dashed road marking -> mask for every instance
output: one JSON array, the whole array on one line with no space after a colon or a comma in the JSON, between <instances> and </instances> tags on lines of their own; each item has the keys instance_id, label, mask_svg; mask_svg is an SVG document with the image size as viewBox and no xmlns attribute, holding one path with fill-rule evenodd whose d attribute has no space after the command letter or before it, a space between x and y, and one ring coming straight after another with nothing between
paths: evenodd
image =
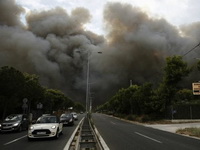
<instances>
[{"instance_id":1,"label":"dashed road marking","mask_svg":"<svg viewBox=\"0 0 200 150\"><path fill-rule=\"evenodd\" d=\"M115 125L117 124L111 121L110 122Z\"/></svg>"},{"instance_id":2,"label":"dashed road marking","mask_svg":"<svg viewBox=\"0 0 200 150\"><path fill-rule=\"evenodd\" d=\"M163 143L160 141L145 135L138 132L135 132L135 134L139 135L146 138L156 142L159 143Z\"/></svg>"},{"instance_id":3,"label":"dashed road marking","mask_svg":"<svg viewBox=\"0 0 200 150\"><path fill-rule=\"evenodd\" d=\"M27 137L27 135L26 135L24 136L23 136L19 138L13 140L4 144L5 145L7 145L15 142L23 138Z\"/></svg>"}]
</instances>

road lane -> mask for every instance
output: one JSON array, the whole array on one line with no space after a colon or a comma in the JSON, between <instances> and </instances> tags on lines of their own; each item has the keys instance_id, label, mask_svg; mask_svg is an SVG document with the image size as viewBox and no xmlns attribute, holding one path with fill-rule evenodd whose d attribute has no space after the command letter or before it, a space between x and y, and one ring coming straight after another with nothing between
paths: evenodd
<instances>
[{"instance_id":1,"label":"road lane","mask_svg":"<svg viewBox=\"0 0 200 150\"><path fill-rule=\"evenodd\" d=\"M27 135L24 135L24 136L17 138L11 141L4 144L4 145L8 145L13 143L19 140L27 137Z\"/></svg>"},{"instance_id":2,"label":"road lane","mask_svg":"<svg viewBox=\"0 0 200 150\"><path fill-rule=\"evenodd\" d=\"M3 150L16 150L20 149L27 150L36 150L34 149L41 150L63 150L63 149L71 136L77 125L84 115L80 115L78 121L75 121L75 125L73 126L68 126L63 128L63 135L60 136L59 139L40 139L32 141L28 141L27 136L27 131L23 131L19 133L15 132L5 133L1 133L0 136L0 149Z\"/></svg>"},{"instance_id":3,"label":"road lane","mask_svg":"<svg viewBox=\"0 0 200 150\"><path fill-rule=\"evenodd\" d=\"M97 129L110 149L113 150L120 150L124 149L129 150L161 150L175 150L179 149L184 150L199 150L200 148L200 140L195 139L175 134L151 128L136 124L131 123L101 114L92 114L92 117L95 125Z\"/></svg>"}]
</instances>

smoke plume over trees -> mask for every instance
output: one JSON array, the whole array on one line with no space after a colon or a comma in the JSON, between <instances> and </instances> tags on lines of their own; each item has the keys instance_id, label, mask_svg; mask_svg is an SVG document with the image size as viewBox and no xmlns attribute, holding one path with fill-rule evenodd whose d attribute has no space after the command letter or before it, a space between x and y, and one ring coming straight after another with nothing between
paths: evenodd
<instances>
[{"instance_id":1,"label":"smoke plume over trees","mask_svg":"<svg viewBox=\"0 0 200 150\"><path fill-rule=\"evenodd\" d=\"M129 86L130 79L134 83L141 84L147 81L157 83L162 77L163 68L166 56L177 55L182 55L199 42L200 28L200 23L196 23L182 26L179 29L169 23L164 19L150 18L147 13L138 8L128 4L114 3L109 3L105 6L104 13L104 19L106 36L98 35L84 29L84 25L88 23L93 14L84 8L76 8L70 13L66 10L60 7L49 10L44 10L38 11L32 10L26 16L26 25L23 24L19 16L26 11L22 7L16 4L14 0L0 0L0 67L7 65L15 67L21 71L30 73L34 73L40 76L40 81L42 85L52 88L56 88L61 90L73 99L80 101L85 99L87 53L89 53L90 65L90 86L91 92L94 92L95 98L100 101L95 103L104 102L108 96L115 92L119 88ZM191 63L196 58L197 50L184 58ZM103 55L97 55L100 50Z\"/></svg>"}]
</instances>

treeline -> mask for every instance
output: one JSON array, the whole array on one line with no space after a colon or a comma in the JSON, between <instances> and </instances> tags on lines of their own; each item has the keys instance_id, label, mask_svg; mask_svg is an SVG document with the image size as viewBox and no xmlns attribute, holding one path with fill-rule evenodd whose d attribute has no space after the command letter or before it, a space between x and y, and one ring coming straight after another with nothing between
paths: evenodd
<instances>
[{"instance_id":1,"label":"treeline","mask_svg":"<svg viewBox=\"0 0 200 150\"><path fill-rule=\"evenodd\" d=\"M165 118L166 110L173 105L182 104L200 103L198 99L199 97L193 95L193 91L191 89L187 89L183 88L180 84L184 77L188 76L192 71L192 67L188 67L187 63L183 61L181 56L174 56L166 58L166 65L163 70L163 79L161 83L156 87L151 83L145 83L142 85L133 85L127 88L120 89L118 92L105 103L97 108L97 112L98 111L106 113L110 113L114 115L130 117L127 119L138 119L136 118L147 120ZM200 68L200 63L198 63L196 68Z\"/></svg>"},{"instance_id":2,"label":"treeline","mask_svg":"<svg viewBox=\"0 0 200 150\"><path fill-rule=\"evenodd\" d=\"M54 111L62 110L66 110L70 107L72 107L77 110L80 111L84 111L84 107L81 103L75 102L74 102L68 97L64 95L61 91L54 89L49 89L40 85L39 81L39 77L33 74L23 73L13 67L5 66L0 69L0 119L5 117L7 115L13 113L23 113L22 106L24 104L23 99L29 100L25 103L29 106L25 109L29 112L33 110L37 110L37 106L40 102L43 105L42 110L45 113L51 113Z\"/></svg>"}]
</instances>

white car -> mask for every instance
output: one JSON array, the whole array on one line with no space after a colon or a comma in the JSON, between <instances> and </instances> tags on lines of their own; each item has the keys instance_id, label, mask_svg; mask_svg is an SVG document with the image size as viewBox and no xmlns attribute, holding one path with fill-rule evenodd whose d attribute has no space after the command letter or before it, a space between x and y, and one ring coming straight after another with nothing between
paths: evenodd
<instances>
[{"instance_id":1,"label":"white car","mask_svg":"<svg viewBox=\"0 0 200 150\"><path fill-rule=\"evenodd\" d=\"M59 139L59 135L62 134L63 127L63 123L61 122L60 121L58 117L56 116L51 115L47 115L45 116L41 116L41 117L37 119L36 123L29 126L28 135L28 140L30 140L36 138L49 138L53 137L57 139L58 137Z\"/></svg>"},{"instance_id":2,"label":"white car","mask_svg":"<svg viewBox=\"0 0 200 150\"><path fill-rule=\"evenodd\" d=\"M78 120L78 116L76 112L72 112L71 114L73 115L74 120Z\"/></svg>"}]
</instances>

